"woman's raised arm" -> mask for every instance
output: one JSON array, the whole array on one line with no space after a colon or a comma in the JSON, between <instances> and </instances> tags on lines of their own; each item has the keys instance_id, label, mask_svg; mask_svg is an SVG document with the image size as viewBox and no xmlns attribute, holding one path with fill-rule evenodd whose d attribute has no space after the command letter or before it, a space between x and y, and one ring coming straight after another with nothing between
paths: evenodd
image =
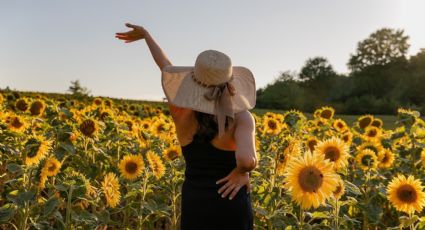
<instances>
[{"instance_id":1,"label":"woman's raised arm","mask_svg":"<svg viewBox=\"0 0 425 230\"><path fill-rule=\"evenodd\" d=\"M160 69L161 71L165 66L170 65L172 65L170 61L164 52L160 47L155 41L146 29L141 26L135 25L128 23L124 24L128 27L133 29L133 30L126 32L120 32L116 33L116 38L123 40L125 40L125 43L130 43L144 38L150 50L151 54L157 65Z\"/></svg>"}]
</instances>

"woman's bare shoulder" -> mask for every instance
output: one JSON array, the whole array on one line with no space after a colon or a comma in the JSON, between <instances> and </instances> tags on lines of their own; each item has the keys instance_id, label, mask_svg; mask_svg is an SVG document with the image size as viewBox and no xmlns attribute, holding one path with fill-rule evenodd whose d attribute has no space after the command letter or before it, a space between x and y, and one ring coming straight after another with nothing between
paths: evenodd
<instances>
[{"instance_id":1,"label":"woman's bare shoulder","mask_svg":"<svg viewBox=\"0 0 425 230\"><path fill-rule=\"evenodd\" d=\"M243 126L249 128L255 128L255 120L252 114L247 110L236 113L235 116L236 126Z\"/></svg>"}]
</instances>

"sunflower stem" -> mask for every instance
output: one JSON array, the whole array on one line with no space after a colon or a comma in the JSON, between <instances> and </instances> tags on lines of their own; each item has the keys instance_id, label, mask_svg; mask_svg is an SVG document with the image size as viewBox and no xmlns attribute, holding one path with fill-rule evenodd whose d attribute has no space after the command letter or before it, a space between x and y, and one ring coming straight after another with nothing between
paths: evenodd
<instances>
[{"instance_id":1,"label":"sunflower stem","mask_svg":"<svg viewBox=\"0 0 425 230\"><path fill-rule=\"evenodd\" d=\"M299 218L300 230L302 230L304 225L304 211L300 205L300 216Z\"/></svg>"}]
</instances>

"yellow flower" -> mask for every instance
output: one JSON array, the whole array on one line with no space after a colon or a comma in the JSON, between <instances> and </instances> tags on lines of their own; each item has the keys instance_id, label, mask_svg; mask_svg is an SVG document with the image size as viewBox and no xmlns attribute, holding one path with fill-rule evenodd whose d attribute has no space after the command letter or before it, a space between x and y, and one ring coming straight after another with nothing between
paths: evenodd
<instances>
[{"instance_id":1,"label":"yellow flower","mask_svg":"<svg viewBox=\"0 0 425 230\"><path fill-rule=\"evenodd\" d=\"M372 150L368 149L365 149L361 151L356 155L356 161L358 166L363 170L376 169L376 168L378 165L378 159L374 152Z\"/></svg>"},{"instance_id":2,"label":"yellow flower","mask_svg":"<svg viewBox=\"0 0 425 230\"><path fill-rule=\"evenodd\" d=\"M113 173L111 172L105 175L104 181L100 184L102 184L102 190L105 196L107 203L108 206L113 208L117 206L119 204L121 196L120 189L120 185L117 176Z\"/></svg>"},{"instance_id":3,"label":"yellow flower","mask_svg":"<svg viewBox=\"0 0 425 230\"><path fill-rule=\"evenodd\" d=\"M382 134L382 130L381 129L374 126L369 126L367 127L366 127L364 135L363 133L363 138L368 141L370 141L379 140Z\"/></svg>"},{"instance_id":4,"label":"yellow flower","mask_svg":"<svg viewBox=\"0 0 425 230\"><path fill-rule=\"evenodd\" d=\"M348 128L347 124L341 119L338 119L334 120L334 121L332 125L337 131L341 133L345 132Z\"/></svg>"},{"instance_id":5,"label":"yellow flower","mask_svg":"<svg viewBox=\"0 0 425 230\"><path fill-rule=\"evenodd\" d=\"M173 145L168 148L164 150L163 155L164 158L169 161L172 161L176 159L182 155L182 151L180 147L180 146Z\"/></svg>"},{"instance_id":6,"label":"yellow flower","mask_svg":"<svg viewBox=\"0 0 425 230\"><path fill-rule=\"evenodd\" d=\"M373 122L374 118L372 115L364 115L360 117L359 117L357 121L358 126L362 129L364 129L368 126Z\"/></svg>"},{"instance_id":7,"label":"yellow flower","mask_svg":"<svg viewBox=\"0 0 425 230\"><path fill-rule=\"evenodd\" d=\"M414 213L415 211L420 212L425 204L425 194L423 191L423 187L420 180L415 178L411 175L406 178L404 175L398 175L388 184L387 189L387 198L396 209L396 210L410 214Z\"/></svg>"},{"instance_id":8,"label":"yellow flower","mask_svg":"<svg viewBox=\"0 0 425 230\"><path fill-rule=\"evenodd\" d=\"M306 145L311 152L313 152L319 141L315 136L310 136L306 141Z\"/></svg>"},{"instance_id":9,"label":"yellow flower","mask_svg":"<svg viewBox=\"0 0 425 230\"><path fill-rule=\"evenodd\" d=\"M154 175L157 179L160 179L165 173L165 167L161 159L158 155L151 151L148 151L146 155L149 163L149 165Z\"/></svg>"},{"instance_id":10,"label":"yellow flower","mask_svg":"<svg viewBox=\"0 0 425 230\"><path fill-rule=\"evenodd\" d=\"M348 131L347 131L343 133L341 137L341 138L349 147L351 144L353 139L353 135L352 132Z\"/></svg>"},{"instance_id":11,"label":"yellow flower","mask_svg":"<svg viewBox=\"0 0 425 230\"><path fill-rule=\"evenodd\" d=\"M380 153L380 152L384 150L383 146L379 143L381 142L371 141L369 142L365 142L361 144L361 145L357 147L357 149L359 152L365 149L368 149L374 152L374 153L377 157Z\"/></svg>"},{"instance_id":12,"label":"yellow flower","mask_svg":"<svg viewBox=\"0 0 425 230\"><path fill-rule=\"evenodd\" d=\"M264 117L263 124L265 134L266 133L274 135L278 135L281 131L283 126L286 125L281 123L277 120L274 118L268 117Z\"/></svg>"},{"instance_id":13,"label":"yellow flower","mask_svg":"<svg viewBox=\"0 0 425 230\"><path fill-rule=\"evenodd\" d=\"M333 191L333 195L335 199L339 200L345 192L345 186L343 181L340 177L338 180L338 185L337 185L335 190Z\"/></svg>"},{"instance_id":14,"label":"yellow flower","mask_svg":"<svg viewBox=\"0 0 425 230\"><path fill-rule=\"evenodd\" d=\"M19 99L18 99L15 104L15 107L19 110L23 112L24 112L28 109L29 105L28 104L27 99L23 98Z\"/></svg>"},{"instance_id":15,"label":"yellow flower","mask_svg":"<svg viewBox=\"0 0 425 230\"><path fill-rule=\"evenodd\" d=\"M49 157L46 161L44 166L41 172L42 175L48 176L48 177L57 175L60 170L61 164L55 157Z\"/></svg>"},{"instance_id":16,"label":"yellow flower","mask_svg":"<svg viewBox=\"0 0 425 230\"><path fill-rule=\"evenodd\" d=\"M307 150L303 156L292 158L288 164L285 171L284 187L291 192L292 200L296 202L303 209L308 209L312 207L316 208L324 204L326 200L332 196L338 184L338 180L339 176L335 173L332 163L324 159L324 155L313 154Z\"/></svg>"},{"instance_id":17,"label":"yellow flower","mask_svg":"<svg viewBox=\"0 0 425 230\"><path fill-rule=\"evenodd\" d=\"M79 128L82 134L83 133L85 136L92 137L97 130L98 130L98 126L96 122L92 119L86 119L80 124Z\"/></svg>"},{"instance_id":18,"label":"yellow flower","mask_svg":"<svg viewBox=\"0 0 425 230\"><path fill-rule=\"evenodd\" d=\"M24 118L18 115L8 115L7 118L8 128L13 131L17 132L21 132L25 131L28 126L28 125Z\"/></svg>"},{"instance_id":19,"label":"yellow flower","mask_svg":"<svg viewBox=\"0 0 425 230\"><path fill-rule=\"evenodd\" d=\"M135 155L131 154L123 157L123 158L119 163L119 169L123 177L128 180L133 180L140 176L143 172L145 166L141 155Z\"/></svg>"},{"instance_id":20,"label":"yellow flower","mask_svg":"<svg viewBox=\"0 0 425 230\"><path fill-rule=\"evenodd\" d=\"M425 166L425 148L423 150L422 148L420 159L421 157L421 161L424 168Z\"/></svg>"},{"instance_id":21,"label":"yellow flower","mask_svg":"<svg viewBox=\"0 0 425 230\"><path fill-rule=\"evenodd\" d=\"M327 119L327 120L332 119L335 113L335 112L334 108L326 106L321 108L321 111L319 115L320 118Z\"/></svg>"},{"instance_id":22,"label":"yellow flower","mask_svg":"<svg viewBox=\"0 0 425 230\"><path fill-rule=\"evenodd\" d=\"M37 100L33 102L32 103L30 107L30 113L35 116L39 116L40 115L44 112L45 108L45 106L43 102L44 101L38 100Z\"/></svg>"},{"instance_id":23,"label":"yellow flower","mask_svg":"<svg viewBox=\"0 0 425 230\"><path fill-rule=\"evenodd\" d=\"M374 126L378 128L382 128L383 125L383 121L382 120L378 118L374 118L374 119L371 124L371 126Z\"/></svg>"},{"instance_id":24,"label":"yellow flower","mask_svg":"<svg viewBox=\"0 0 425 230\"><path fill-rule=\"evenodd\" d=\"M394 154L391 150L387 149L386 149L382 151L378 154L378 160L379 162L378 167L383 168L390 168L393 164L394 158Z\"/></svg>"},{"instance_id":25,"label":"yellow flower","mask_svg":"<svg viewBox=\"0 0 425 230\"><path fill-rule=\"evenodd\" d=\"M339 138L335 136L331 138L324 141L320 141L315 148L316 155L317 154L322 155L327 159L332 162L333 162L335 170L341 169L346 167L348 163L349 151L349 149L345 142L340 139Z\"/></svg>"},{"instance_id":26,"label":"yellow flower","mask_svg":"<svg viewBox=\"0 0 425 230\"><path fill-rule=\"evenodd\" d=\"M34 136L29 138L25 144L26 153L25 164L29 166L37 164L41 161L40 160L44 159L48 151L50 150L51 146L51 141L47 141L41 136Z\"/></svg>"}]
</instances>

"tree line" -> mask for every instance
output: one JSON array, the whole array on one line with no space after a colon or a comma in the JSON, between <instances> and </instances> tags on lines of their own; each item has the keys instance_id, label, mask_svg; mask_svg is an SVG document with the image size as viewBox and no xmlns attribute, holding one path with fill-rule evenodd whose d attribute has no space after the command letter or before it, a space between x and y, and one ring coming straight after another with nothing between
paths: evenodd
<instances>
[{"instance_id":1,"label":"tree line","mask_svg":"<svg viewBox=\"0 0 425 230\"><path fill-rule=\"evenodd\" d=\"M348 114L395 114L399 107L411 108L425 114L425 49L421 49L416 55L408 57L407 53L409 46L409 36L405 35L403 30L397 30L389 28L382 28L370 34L368 38L358 43L356 51L351 56L347 64L350 71L348 74L338 74L325 57L315 57L309 58L299 72L293 71L282 72L278 78L264 87L257 90L257 108L278 109L296 109L306 112L312 112L317 108L323 106L333 106L339 113Z\"/></svg>"}]
</instances>

